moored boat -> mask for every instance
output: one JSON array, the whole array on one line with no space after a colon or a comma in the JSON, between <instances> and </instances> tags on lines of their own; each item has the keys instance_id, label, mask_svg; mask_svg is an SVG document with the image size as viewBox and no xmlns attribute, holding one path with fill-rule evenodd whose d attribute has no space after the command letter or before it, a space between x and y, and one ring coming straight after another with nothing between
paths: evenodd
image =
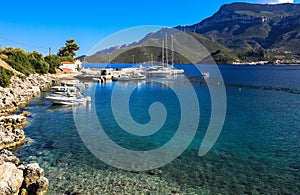
<instances>
[{"instance_id":1,"label":"moored boat","mask_svg":"<svg viewBox=\"0 0 300 195\"><path fill-rule=\"evenodd\" d=\"M73 96L73 95L70 96L66 94L59 95L55 95L53 94L48 96L47 95L46 99L54 104L69 105L75 105L80 104L87 103L91 101L91 97L89 96L85 97L80 95Z\"/></svg>"},{"instance_id":2,"label":"moored boat","mask_svg":"<svg viewBox=\"0 0 300 195\"><path fill-rule=\"evenodd\" d=\"M146 76L140 73L135 73L131 76L131 80L145 80L146 78Z\"/></svg>"},{"instance_id":3,"label":"moored boat","mask_svg":"<svg viewBox=\"0 0 300 195\"><path fill-rule=\"evenodd\" d=\"M65 86L55 86L50 89L54 92L53 93L47 96L46 99L54 104L69 105L73 105L85 103L92 101L90 96L84 97L79 88L77 87L72 86L68 86L64 85Z\"/></svg>"},{"instance_id":4,"label":"moored boat","mask_svg":"<svg viewBox=\"0 0 300 195\"><path fill-rule=\"evenodd\" d=\"M128 74L123 73L119 75L118 81L130 81L131 79L130 75Z\"/></svg>"},{"instance_id":5,"label":"moored boat","mask_svg":"<svg viewBox=\"0 0 300 195\"><path fill-rule=\"evenodd\" d=\"M204 77L209 77L210 76L209 72L203 72L202 75Z\"/></svg>"}]
</instances>

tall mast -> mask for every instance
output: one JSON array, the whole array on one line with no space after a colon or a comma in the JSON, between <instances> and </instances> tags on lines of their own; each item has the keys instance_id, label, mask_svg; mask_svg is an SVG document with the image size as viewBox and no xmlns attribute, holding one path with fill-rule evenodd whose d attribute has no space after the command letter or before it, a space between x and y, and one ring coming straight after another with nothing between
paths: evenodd
<instances>
[{"instance_id":1,"label":"tall mast","mask_svg":"<svg viewBox=\"0 0 300 195\"><path fill-rule=\"evenodd\" d=\"M164 39L162 39L162 66L164 63Z\"/></svg>"},{"instance_id":2,"label":"tall mast","mask_svg":"<svg viewBox=\"0 0 300 195\"><path fill-rule=\"evenodd\" d=\"M166 50L165 48L166 52L166 64L168 67L168 42L167 44L168 38L166 33L165 36L165 44Z\"/></svg>"},{"instance_id":3,"label":"tall mast","mask_svg":"<svg viewBox=\"0 0 300 195\"><path fill-rule=\"evenodd\" d=\"M172 57L172 67L174 67L174 35L171 35L172 40L171 38L171 43Z\"/></svg>"}]
</instances>

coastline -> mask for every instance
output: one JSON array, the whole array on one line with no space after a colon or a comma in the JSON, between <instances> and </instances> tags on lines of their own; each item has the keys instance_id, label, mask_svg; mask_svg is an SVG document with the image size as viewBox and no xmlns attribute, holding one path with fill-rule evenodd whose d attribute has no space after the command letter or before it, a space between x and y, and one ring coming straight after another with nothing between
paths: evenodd
<instances>
[{"instance_id":1,"label":"coastline","mask_svg":"<svg viewBox=\"0 0 300 195\"><path fill-rule=\"evenodd\" d=\"M43 90L51 87L56 82L63 80L73 79L74 74L58 74L52 75L50 74L46 75L32 74L25 78L18 76L12 76L10 85L6 88L0 87L0 166L0 194L39 194L41 195L46 194L49 184L48 179L44 177L44 170L40 167L38 163L26 164L22 164L18 158L10 151L17 147L22 146L27 141L25 133L23 129L27 123L27 118L32 114L25 112L18 115L12 113L15 111L21 106L25 105L33 98L39 96Z\"/></svg>"}]
</instances>

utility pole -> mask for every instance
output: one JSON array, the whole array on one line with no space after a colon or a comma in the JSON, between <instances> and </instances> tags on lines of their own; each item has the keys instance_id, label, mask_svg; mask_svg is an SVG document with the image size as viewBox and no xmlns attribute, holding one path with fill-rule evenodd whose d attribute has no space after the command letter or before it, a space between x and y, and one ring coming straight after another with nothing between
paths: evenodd
<instances>
[{"instance_id":1,"label":"utility pole","mask_svg":"<svg viewBox=\"0 0 300 195\"><path fill-rule=\"evenodd\" d=\"M51 47L49 47L49 57L51 54Z\"/></svg>"}]
</instances>

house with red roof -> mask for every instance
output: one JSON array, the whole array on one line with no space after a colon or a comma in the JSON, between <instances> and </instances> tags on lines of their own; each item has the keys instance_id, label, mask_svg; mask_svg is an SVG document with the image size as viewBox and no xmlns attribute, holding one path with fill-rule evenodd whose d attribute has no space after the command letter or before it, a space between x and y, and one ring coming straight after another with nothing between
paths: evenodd
<instances>
[{"instance_id":1,"label":"house with red roof","mask_svg":"<svg viewBox=\"0 0 300 195\"><path fill-rule=\"evenodd\" d=\"M79 72L77 71L81 68L81 64L80 60L75 60L74 62L64 61L60 63L62 64L58 67L61 69L66 73L75 72Z\"/></svg>"}]
</instances>

